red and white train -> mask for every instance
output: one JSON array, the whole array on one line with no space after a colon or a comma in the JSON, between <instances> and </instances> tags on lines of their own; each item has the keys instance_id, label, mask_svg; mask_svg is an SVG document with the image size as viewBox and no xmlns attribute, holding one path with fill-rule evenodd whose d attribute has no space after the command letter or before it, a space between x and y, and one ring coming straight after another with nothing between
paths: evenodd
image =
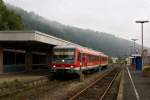
<instances>
[{"instance_id":1,"label":"red and white train","mask_svg":"<svg viewBox=\"0 0 150 100\"><path fill-rule=\"evenodd\" d=\"M68 46L58 46L54 47L53 51L53 55L52 66L51 64L52 68L53 73L54 72L58 72L63 71L71 73L75 73L79 74L81 71L84 72L88 71L92 69L104 69L102 68L107 67L108 63L108 56L101 52L98 52L94 50L82 47Z\"/></svg>"}]
</instances>

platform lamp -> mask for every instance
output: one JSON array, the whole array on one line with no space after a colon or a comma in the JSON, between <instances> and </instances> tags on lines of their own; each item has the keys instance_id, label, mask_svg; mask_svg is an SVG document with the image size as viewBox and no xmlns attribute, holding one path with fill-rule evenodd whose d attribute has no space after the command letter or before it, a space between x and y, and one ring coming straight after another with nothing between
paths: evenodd
<instances>
[{"instance_id":1,"label":"platform lamp","mask_svg":"<svg viewBox=\"0 0 150 100\"><path fill-rule=\"evenodd\" d=\"M144 62L143 57L143 48L144 48L143 44L144 46L143 41L143 25L144 23L148 23L150 21L146 20L139 20L141 21L136 21L136 23L140 23L141 25L141 33L142 45L141 51L142 61L142 69L143 67Z\"/></svg>"},{"instance_id":2,"label":"platform lamp","mask_svg":"<svg viewBox=\"0 0 150 100\"><path fill-rule=\"evenodd\" d=\"M142 43L141 54L143 53L143 47L144 49L143 42L143 25L144 23L148 23L150 21L146 20L142 20L140 21L136 21L136 23L140 23L141 25L141 35Z\"/></svg>"}]
</instances>

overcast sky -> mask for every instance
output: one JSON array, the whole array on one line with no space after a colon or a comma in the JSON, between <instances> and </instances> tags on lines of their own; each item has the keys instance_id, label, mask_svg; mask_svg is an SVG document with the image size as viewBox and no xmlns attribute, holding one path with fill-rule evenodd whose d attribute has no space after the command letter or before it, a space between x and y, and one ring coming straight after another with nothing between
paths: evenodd
<instances>
[{"instance_id":1,"label":"overcast sky","mask_svg":"<svg viewBox=\"0 0 150 100\"><path fill-rule=\"evenodd\" d=\"M150 20L150 0L5 0L5 2L9 3L16 6L20 7L28 11L33 11L38 14L50 20L54 20L67 25L72 25L77 27L93 29L98 31L110 33L115 35L115 36L124 38L128 39L135 38L139 38L138 43L141 43L141 37L140 24L136 24L135 21L138 20ZM145 45L150 47L150 23L146 23L148 24L144 24L144 43Z\"/></svg>"}]
</instances>

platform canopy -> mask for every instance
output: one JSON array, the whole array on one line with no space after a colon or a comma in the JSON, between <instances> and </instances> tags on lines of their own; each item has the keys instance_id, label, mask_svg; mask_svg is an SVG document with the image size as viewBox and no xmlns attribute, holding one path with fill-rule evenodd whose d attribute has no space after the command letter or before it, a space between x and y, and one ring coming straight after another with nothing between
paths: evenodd
<instances>
[{"instance_id":1,"label":"platform canopy","mask_svg":"<svg viewBox=\"0 0 150 100\"><path fill-rule=\"evenodd\" d=\"M34 49L39 49L41 50L42 48L47 49L57 45L78 45L73 43L72 43L62 39L58 38L55 37L38 31L0 31L0 46L3 47L9 48L14 47L12 48L17 47L15 48L19 47L19 49L21 48L25 49L29 47Z\"/></svg>"},{"instance_id":2,"label":"platform canopy","mask_svg":"<svg viewBox=\"0 0 150 100\"><path fill-rule=\"evenodd\" d=\"M27 49L39 51L46 51L53 48L55 46L66 46L66 45L83 48L90 49L86 47L83 47L83 46L64 40L50 35L37 31L0 31L0 47L5 48L12 49L10 48L21 49L26 50Z\"/></svg>"}]
</instances>

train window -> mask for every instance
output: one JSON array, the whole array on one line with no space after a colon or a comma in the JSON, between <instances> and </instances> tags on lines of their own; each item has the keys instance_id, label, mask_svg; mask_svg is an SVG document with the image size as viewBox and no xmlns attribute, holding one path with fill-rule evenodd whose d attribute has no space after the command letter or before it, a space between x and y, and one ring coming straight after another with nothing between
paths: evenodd
<instances>
[{"instance_id":1,"label":"train window","mask_svg":"<svg viewBox=\"0 0 150 100\"><path fill-rule=\"evenodd\" d=\"M53 62L56 63L70 63L68 64L73 63L75 62L75 50L73 49L54 49Z\"/></svg>"},{"instance_id":2,"label":"train window","mask_svg":"<svg viewBox=\"0 0 150 100\"><path fill-rule=\"evenodd\" d=\"M102 61L106 61L106 58L104 57L103 56Z\"/></svg>"},{"instance_id":3,"label":"train window","mask_svg":"<svg viewBox=\"0 0 150 100\"><path fill-rule=\"evenodd\" d=\"M94 61L95 57L93 55L89 55L89 60L90 62Z\"/></svg>"},{"instance_id":4,"label":"train window","mask_svg":"<svg viewBox=\"0 0 150 100\"><path fill-rule=\"evenodd\" d=\"M54 49L53 62L57 62L61 63L59 62L63 63L74 63L75 59L75 50L73 49ZM63 62L62 61L63 59Z\"/></svg>"},{"instance_id":5,"label":"train window","mask_svg":"<svg viewBox=\"0 0 150 100\"><path fill-rule=\"evenodd\" d=\"M89 55L89 62L91 62L91 55Z\"/></svg>"},{"instance_id":6,"label":"train window","mask_svg":"<svg viewBox=\"0 0 150 100\"><path fill-rule=\"evenodd\" d=\"M97 55L96 57L96 61L99 61L99 57Z\"/></svg>"},{"instance_id":7,"label":"train window","mask_svg":"<svg viewBox=\"0 0 150 100\"><path fill-rule=\"evenodd\" d=\"M74 52L70 51L55 51L54 54L54 59L73 59L74 57Z\"/></svg>"}]
</instances>

